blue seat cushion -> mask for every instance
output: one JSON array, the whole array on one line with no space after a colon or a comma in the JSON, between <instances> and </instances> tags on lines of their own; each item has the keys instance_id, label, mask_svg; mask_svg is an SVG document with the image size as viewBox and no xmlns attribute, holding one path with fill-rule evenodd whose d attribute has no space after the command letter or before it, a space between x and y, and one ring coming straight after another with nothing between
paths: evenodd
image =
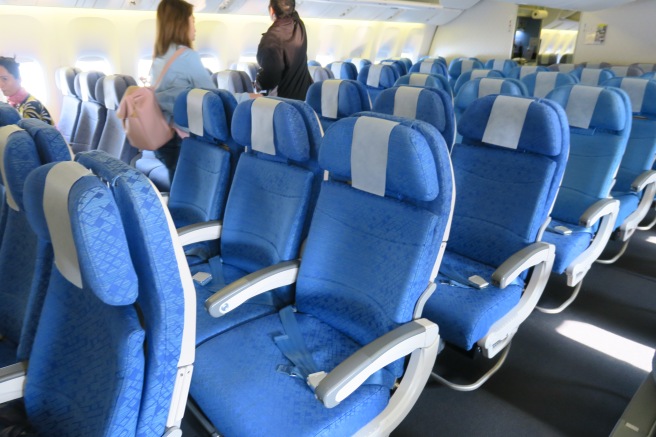
<instances>
[{"instance_id":1,"label":"blue seat cushion","mask_svg":"<svg viewBox=\"0 0 656 437\"><path fill-rule=\"evenodd\" d=\"M273 337L284 332L278 313L236 327L202 344L196 351L196 362L191 387L191 395L206 415L223 435L244 436L266 435L271 436L342 436L351 435L379 414L388 403L390 392L388 388L377 385L363 385L339 405L330 409L323 406L303 380L277 371L279 365L291 365L274 342ZM297 313L296 318L302 333L313 332L312 336L304 336L305 343L310 351L318 368L328 372L360 347L357 343L314 317Z\"/></svg>"},{"instance_id":2,"label":"blue seat cushion","mask_svg":"<svg viewBox=\"0 0 656 437\"><path fill-rule=\"evenodd\" d=\"M615 229L622 225L628 216L637 210L640 201L640 197L637 193L631 192L612 192L611 194L613 198L620 200L620 207L617 219L615 225Z\"/></svg>"},{"instance_id":3,"label":"blue seat cushion","mask_svg":"<svg viewBox=\"0 0 656 437\"><path fill-rule=\"evenodd\" d=\"M277 311L276 307L259 302L255 303L251 303L247 302L222 317L217 318L211 317L205 308L205 301L213 294L228 284L247 275L249 273L229 265L221 265L220 269L222 274L217 275L216 268L213 273L208 263L204 263L190 267L192 274L199 272L204 272L212 274L212 280L203 286L195 282L197 298L196 339L197 346L210 338L244 322L264 315L268 315Z\"/></svg>"},{"instance_id":4,"label":"blue seat cushion","mask_svg":"<svg viewBox=\"0 0 656 437\"><path fill-rule=\"evenodd\" d=\"M542 240L545 242L553 244L556 248L556 255L552 271L558 274L564 273L568 266L582 253L589 247L593 236L593 229L575 225L569 223L556 220L552 220L549 227L564 226L573 231L568 235L564 235L553 232L547 230L544 234Z\"/></svg>"},{"instance_id":5,"label":"blue seat cushion","mask_svg":"<svg viewBox=\"0 0 656 437\"><path fill-rule=\"evenodd\" d=\"M424 309L423 316L438 324L441 337L447 342L469 351L479 339L484 337L494 323L509 312L520 300L523 289L523 282L518 279L504 289L500 289L491 285L483 289L478 289L450 284L450 279L438 273L437 284L437 289L428 301ZM490 282L494 268L453 253L446 252L443 258L441 268L456 272L462 277L467 278L473 275L478 275Z\"/></svg>"}]
</instances>

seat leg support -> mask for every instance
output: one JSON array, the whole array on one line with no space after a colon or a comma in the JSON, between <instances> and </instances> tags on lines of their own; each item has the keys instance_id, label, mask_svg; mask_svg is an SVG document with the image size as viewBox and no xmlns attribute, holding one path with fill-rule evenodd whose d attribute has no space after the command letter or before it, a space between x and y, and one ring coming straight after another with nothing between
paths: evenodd
<instances>
[{"instance_id":1,"label":"seat leg support","mask_svg":"<svg viewBox=\"0 0 656 437\"><path fill-rule=\"evenodd\" d=\"M595 262L602 264L612 264L618 260L625 252L628 246L630 240L628 240L624 242L624 243L618 254L616 255L612 258L603 260L598 258Z\"/></svg>"},{"instance_id":2,"label":"seat leg support","mask_svg":"<svg viewBox=\"0 0 656 437\"><path fill-rule=\"evenodd\" d=\"M558 314L564 310L575 300L579 293L582 286L583 281L581 280L575 287L571 295L564 303L559 306L555 308L547 308L536 306L536 309L544 313L549 314Z\"/></svg>"}]
</instances>

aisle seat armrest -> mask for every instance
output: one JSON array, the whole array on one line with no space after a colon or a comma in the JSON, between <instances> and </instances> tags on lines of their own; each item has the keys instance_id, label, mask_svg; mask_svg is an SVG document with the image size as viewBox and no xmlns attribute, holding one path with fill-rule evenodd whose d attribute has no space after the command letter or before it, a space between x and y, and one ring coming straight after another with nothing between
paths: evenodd
<instances>
[{"instance_id":1,"label":"aisle seat armrest","mask_svg":"<svg viewBox=\"0 0 656 437\"><path fill-rule=\"evenodd\" d=\"M222 221L217 220L215 221L211 221L184 226L178 229L178 234L180 242L183 247L194 243L217 240L220 238L222 229Z\"/></svg>"},{"instance_id":2,"label":"aisle seat armrest","mask_svg":"<svg viewBox=\"0 0 656 437\"><path fill-rule=\"evenodd\" d=\"M502 289L506 287L511 283L523 272L530 268L547 261L549 256L549 244L544 242L535 242L514 254L505 261L502 265L498 267L492 275L492 281L494 285Z\"/></svg>"},{"instance_id":3,"label":"aisle seat armrest","mask_svg":"<svg viewBox=\"0 0 656 437\"><path fill-rule=\"evenodd\" d=\"M1 368L0 369L0 404L12 400L20 398L24 396L24 390L27 367L27 362L20 362Z\"/></svg>"}]
</instances>

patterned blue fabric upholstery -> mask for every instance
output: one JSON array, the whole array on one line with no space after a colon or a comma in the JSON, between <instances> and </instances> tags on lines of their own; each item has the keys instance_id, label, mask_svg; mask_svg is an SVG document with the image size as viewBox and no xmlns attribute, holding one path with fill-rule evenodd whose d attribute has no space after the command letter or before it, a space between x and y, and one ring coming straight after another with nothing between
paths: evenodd
<instances>
[{"instance_id":1,"label":"patterned blue fabric upholstery","mask_svg":"<svg viewBox=\"0 0 656 437\"><path fill-rule=\"evenodd\" d=\"M570 126L571 149L566 171L551 217L560 223L567 223L568 228L577 229L580 217L587 208L597 201L608 197L623 155L631 127L630 101L624 92L611 88L601 88L597 102L587 102L577 109L578 113L587 108L592 114L588 129ZM569 266L568 260L573 260L580 252L567 253L567 250L581 250L582 242L568 242L569 239L586 239L578 232L574 232L569 236L562 236L547 232L542 239L556 245L556 258L553 271L560 274ZM547 97L567 109L570 100L576 99L575 90L596 89L583 85L571 85L552 90Z\"/></svg>"},{"instance_id":2,"label":"patterned blue fabric upholstery","mask_svg":"<svg viewBox=\"0 0 656 437\"><path fill-rule=\"evenodd\" d=\"M431 59L429 60L419 61L410 68L408 72L409 73L438 74L447 77L448 75L448 71L446 63L443 59Z\"/></svg>"},{"instance_id":3,"label":"patterned blue fabric upholstery","mask_svg":"<svg viewBox=\"0 0 656 437\"><path fill-rule=\"evenodd\" d=\"M8 104L0 101L0 126L4 126L12 124L16 124L21 118L20 115L15 108Z\"/></svg>"},{"instance_id":4,"label":"patterned blue fabric upholstery","mask_svg":"<svg viewBox=\"0 0 656 437\"><path fill-rule=\"evenodd\" d=\"M485 64L484 68L492 70L496 70L501 72L506 77L508 77L512 69L518 66L517 62L509 59L489 59Z\"/></svg>"},{"instance_id":5,"label":"patterned blue fabric upholstery","mask_svg":"<svg viewBox=\"0 0 656 437\"><path fill-rule=\"evenodd\" d=\"M29 422L38 435L135 435L143 381L144 335L133 303L137 296L137 280L130 258L126 239L116 205L106 186L93 175L80 177L56 207L68 211L81 277L81 289L68 280L58 269L54 267L28 368L24 399ZM48 235L43 204L46 180L53 167L49 164L33 171L26 183L26 192L30 199L29 219L40 235Z\"/></svg>"},{"instance_id":6,"label":"patterned blue fabric upholstery","mask_svg":"<svg viewBox=\"0 0 656 437\"><path fill-rule=\"evenodd\" d=\"M361 83L355 80L340 80L337 86L337 82L328 82L327 84L317 83L311 85L307 92L306 101L318 115L324 132L338 119L350 116L358 112L371 110L371 103L365 86ZM335 87L337 88L337 93L333 92ZM328 111L335 111L329 115Z\"/></svg>"},{"instance_id":7,"label":"patterned blue fabric upholstery","mask_svg":"<svg viewBox=\"0 0 656 437\"><path fill-rule=\"evenodd\" d=\"M449 83L453 89L457 80L460 75L468 71L475 69L483 69L484 65L478 60L474 58L461 58L453 60L450 64L448 68L449 78Z\"/></svg>"},{"instance_id":8,"label":"patterned blue fabric upholstery","mask_svg":"<svg viewBox=\"0 0 656 437\"><path fill-rule=\"evenodd\" d=\"M448 80L445 76L437 74L411 73L401 77L394 83L394 86L406 85L415 86L420 86L439 89L448 93L449 95L453 95L453 92Z\"/></svg>"},{"instance_id":9,"label":"patterned blue fabric upholstery","mask_svg":"<svg viewBox=\"0 0 656 437\"><path fill-rule=\"evenodd\" d=\"M359 71L357 80L366 86L372 102L373 103L382 90L392 87L400 76L397 70L389 65L379 64L377 65L369 65L365 66Z\"/></svg>"},{"instance_id":10,"label":"patterned blue fabric upholstery","mask_svg":"<svg viewBox=\"0 0 656 437\"><path fill-rule=\"evenodd\" d=\"M547 230L543 236L542 240L557 247L556 257L552 269L553 273L563 274L575 259L589 247L596 231L595 227L589 228L571 223L563 222L553 218L549 225L550 229L559 226L564 226L573 233L565 235Z\"/></svg>"},{"instance_id":11,"label":"patterned blue fabric upholstery","mask_svg":"<svg viewBox=\"0 0 656 437\"><path fill-rule=\"evenodd\" d=\"M526 75L538 72L545 72L550 70L546 67L542 66L517 66L511 70L507 77L517 79L521 79Z\"/></svg>"},{"instance_id":12,"label":"patterned blue fabric upholstery","mask_svg":"<svg viewBox=\"0 0 656 437\"><path fill-rule=\"evenodd\" d=\"M529 92L529 96L543 98L553 89L560 86L576 84L578 81L576 77L570 74L558 72L536 72L524 76L521 80L526 86Z\"/></svg>"},{"instance_id":13,"label":"patterned blue fabric upholstery","mask_svg":"<svg viewBox=\"0 0 656 437\"><path fill-rule=\"evenodd\" d=\"M458 77L454 84L453 89L454 95L457 95L462 86L469 81L474 79L487 77L490 78L504 78L504 74L496 70L478 69L474 69L463 73Z\"/></svg>"},{"instance_id":14,"label":"patterned blue fabric upholstery","mask_svg":"<svg viewBox=\"0 0 656 437\"><path fill-rule=\"evenodd\" d=\"M178 228L192 224L222 219L231 177L241 149L232 138L230 128L233 113L236 106L236 100L228 91L207 92L197 99L191 99L193 91L184 91L177 97L174 108L174 122L183 129L189 130L190 125L189 114L201 114L202 120L201 132L190 131L188 138L183 139L175 175L171 185L168 207L175 224ZM205 248L212 253L211 247Z\"/></svg>"},{"instance_id":15,"label":"patterned blue fabric upholstery","mask_svg":"<svg viewBox=\"0 0 656 437\"><path fill-rule=\"evenodd\" d=\"M104 77L104 73L88 71L79 73L75 77L75 87L76 93L81 99L79 116L77 120L74 134L70 141L71 147L74 153L82 151L97 149L105 122L106 118L106 110L103 100L101 96L96 95L96 83Z\"/></svg>"},{"instance_id":16,"label":"patterned blue fabric upholstery","mask_svg":"<svg viewBox=\"0 0 656 437\"><path fill-rule=\"evenodd\" d=\"M453 104L451 96L445 92L435 88L429 88L417 89L414 87L396 86L382 92L374 105L373 111L391 115L395 115L409 118L413 118L430 123L437 128L444 138L448 148L451 149L453 145L455 137L455 121L453 109ZM416 99L410 107L402 101L404 96L408 99ZM405 95L403 91L409 89L418 93L411 92L409 96Z\"/></svg>"},{"instance_id":17,"label":"patterned blue fabric upholstery","mask_svg":"<svg viewBox=\"0 0 656 437\"><path fill-rule=\"evenodd\" d=\"M464 140L455 145L452 154L456 184L458 191L449 241L442 265L446 267L453 266L466 278L475 272L491 283L489 274L513 254L536 241L541 227L548 217L562 178L568 153L569 138L565 113L558 105L547 100L538 100L507 96L491 95L474 101L460 119L458 129ZM468 351L489 330L491 326L519 302L524 284L515 283L500 292L493 287L474 291L451 283L441 276L442 282L427 303L423 315L439 324L442 339ZM508 144L504 147L490 144L487 134L488 126L494 126L499 114L494 109L498 103L505 108L500 129L517 132L516 144ZM519 118L506 116L509 108L526 108L525 117Z\"/></svg>"},{"instance_id":18,"label":"patterned blue fabric upholstery","mask_svg":"<svg viewBox=\"0 0 656 437\"><path fill-rule=\"evenodd\" d=\"M130 254L135 261L135 269L139 279L139 294L138 301L146 326L147 354L144 385L138 422L139 435L162 435L165 430L180 358L185 305L193 305L185 302L182 286L180 270L173 248L165 212L150 182L142 173L100 151L91 151L77 155L77 161L94 172L98 176L110 184L128 239Z\"/></svg>"},{"instance_id":19,"label":"patterned blue fabric upholstery","mask_svg":"<svg viewBox=\"0 0 656 437\"><path fill-rule=\"evenodd\" d=\"M348 80L357 80L358 71L355 65L351 62L343 61L345 62L337 62L329 63L326 67L332 72L335 79Z\"/></svg>"},{"instance_id":20,"label":"patterned blue fabric upholstery","mask_svg":"<svg viewBox=\"0 0 656 437\"><path fill-rule=\"evenodd\" d=\"M616 76L610 69L577 68L573 70L570 74L576 77L581 85L586 85L595 86L602 85L606 81Z\"/></svg>"},{"instance_id":21,"label":"patterned blue fabric upholstery","mask_svg":"<svg viewBox=\"0 0 656 437\"><path fill-rule=\"evenodd\" d=\"M297 320L305 342L319 368L327 372L365 344L412 318L417 301L428 283L449 216L437 212L450 209L452 190L448 152L438 131L426 123L370 113L358 117L339 120L327 131L321 147L319 160L332 179L323 183L300 268L296 291ZM236 326L199 346L191 392L198 405L222 433L229 435L351 435L379 414L387 405L390 395L389 387L366 383L334 408L325 408L303 381L277 371L278 366L291 364L272 340L273 334L284 332L277 313ZM351 185L350 178L355 169L349 162L360 119L365 124L373 120L390 128L384 197L363 191ZM403 363L395 363L384 370L399 378L403 372Z\"/></svg>"},{"instance_id":22,"label":"patterned blue fabric upholstery","mask_svg":"<svg viewBox=\"0 0 656 437\"><path fill-rule=\"evenodd\" d=\"M55 74L56 84L62 95L62 103L59 120L57 127L66 141L69 143L74 136L77 125L77 121L79 117L81 101L75 89L75 76L82 71L76 68L66 67L62 67L57 70Z\"/></svg>"},{"instance_id":23,"label":"patterned blue fabric upholstery","mask_svg":"<svg viewBox=\"0 0 656 437\"><path fill-rule=\"evenodd\" d=\"M456 116L456 120L459 120L461 116L473 101L490 93L497 94L517 96L528 96L528 91L523 83L516 79L507 78L503 79L487 78L481 78L472 80L464 84L460 91L454 100L454 111Z\"/></svg>"}]
</instances>

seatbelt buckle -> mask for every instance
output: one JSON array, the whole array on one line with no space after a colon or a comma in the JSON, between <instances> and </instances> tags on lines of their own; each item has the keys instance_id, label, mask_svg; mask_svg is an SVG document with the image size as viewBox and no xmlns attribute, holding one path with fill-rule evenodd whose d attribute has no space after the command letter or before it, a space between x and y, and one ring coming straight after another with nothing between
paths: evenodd
<instances>
[{"instance_id":1,"label":"seatbelt buckle","mask_svg":"<svg viewBox=\"0 0 656 437\"><path fill-rule=\"evenodd\" d=\"M552 228L549 228L549 230L562 235L568 235L572 234L572 230L566 227L567 226L556 226Z\"/></svg>"},{"instance_id":2,"label":"seatbelt buckle","mask_svg":"<svg viewBox=\"0 0 656 437\"><path fill-rule=\"evenodd\" d=\"M468 284L473 287L479 289L483 289L490 285L488 281L487 281L482 277L478 275L472 275L466 280L468 280Z\"/></svg>"},{"instance_id":3,"label":"seatbelt buckle","mask_svg":"<svg viewBox=\"0 0 656 437\"><path fill-rule=\"evenodd\" d=\"M307 376L306 382L312 389L314 391L321 381L326 377L327 373L323 371L319 371L311 374Z\"/></svg>"},{"instance_id":4,"label":"seatbelt buckle","mask_svg":"<svg viewBox=\"0 0 656 437\"><path fill-rule=\"evenodd\" d=\"M198 272L192 276L193 280L200 285L204 286L208 284L212 279L212 275L208 273L204 272Z\"/></svg>"}]
</instances>

